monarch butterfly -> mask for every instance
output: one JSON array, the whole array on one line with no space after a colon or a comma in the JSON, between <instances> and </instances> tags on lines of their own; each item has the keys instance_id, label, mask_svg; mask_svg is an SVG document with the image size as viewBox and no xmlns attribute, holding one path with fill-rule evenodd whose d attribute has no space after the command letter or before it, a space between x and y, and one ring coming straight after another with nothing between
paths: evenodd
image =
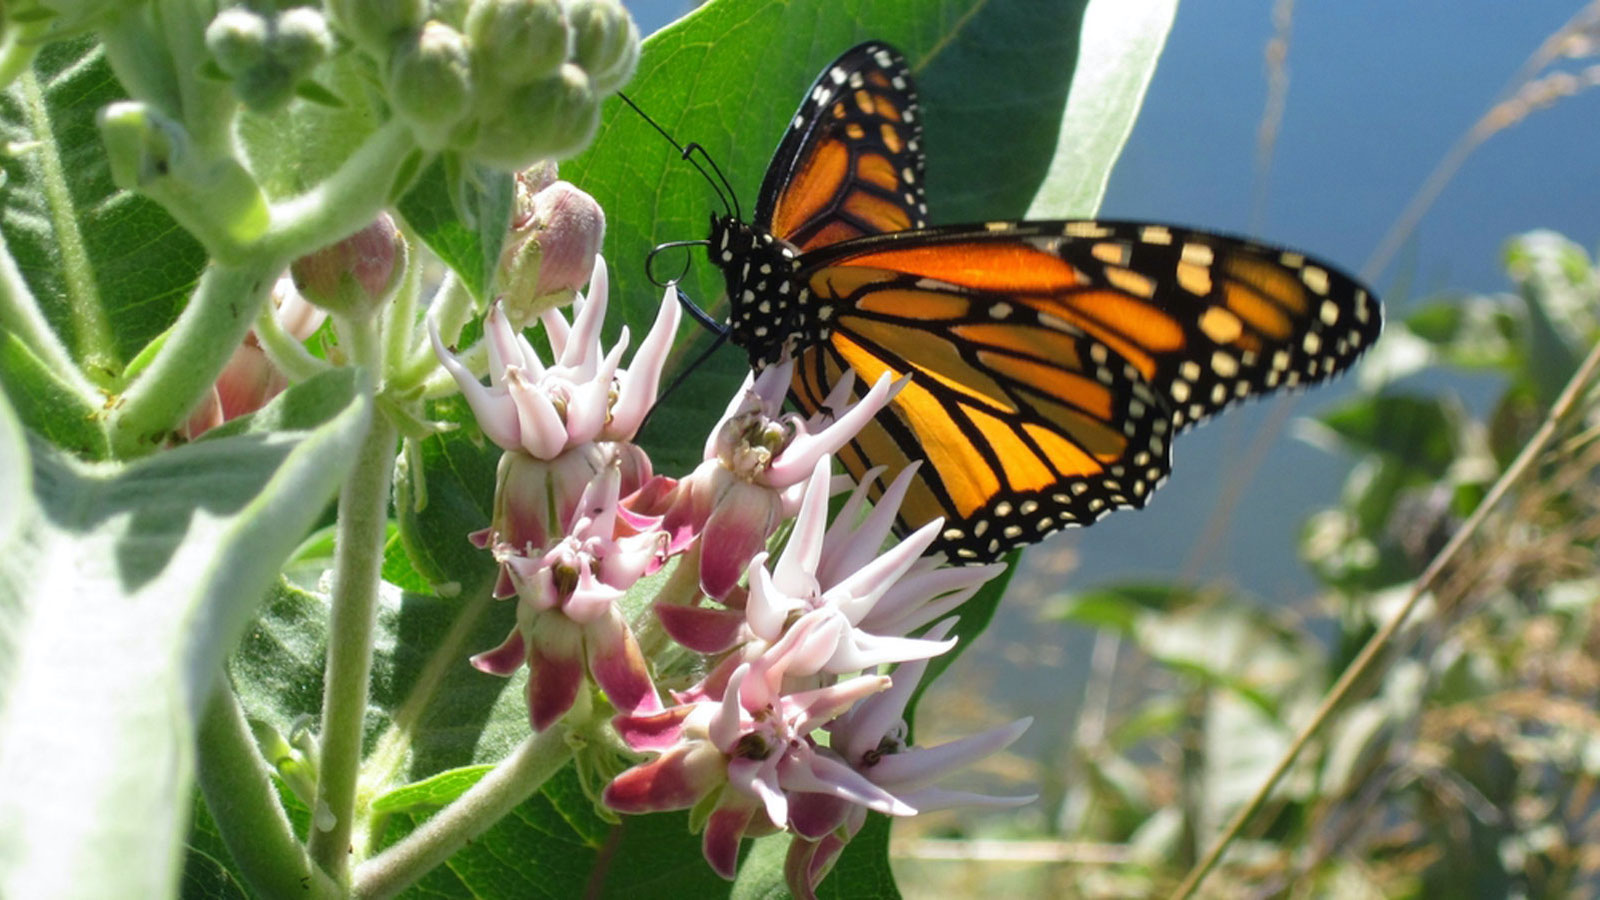
<instances>
[{"instance_id":1,"label":"monarch butterfly","mask_svg":"<svg viewBox=\"0 0 1600 900\"><path fill-rule=\"evenodd\" d=\"M713 217L707 251L725 276L731 308L728 335L758 371L789 356L796 360L790 399L806 414L817 412L846 371L854 371L857 397L883 373L912 378L890 405L839 456L858 482L875 465L895 470L923 461L898 514L903 531L945 518L935 548L957 563L987 562L1069 525L1088 525L1117 507L1141 507L1169 474L1172 436L1247 396L1324 381L1352 364L1381 332L1381 307L1368 289L1330 265L1302 254L1231 237L1160 224L1106 221L1032 221L929 227L924 196L921 116L911 76L902 54L879 41L853 47L824 69L803 99L765 174L752 224L732 213Z\"/></svg>"}]
</instances>

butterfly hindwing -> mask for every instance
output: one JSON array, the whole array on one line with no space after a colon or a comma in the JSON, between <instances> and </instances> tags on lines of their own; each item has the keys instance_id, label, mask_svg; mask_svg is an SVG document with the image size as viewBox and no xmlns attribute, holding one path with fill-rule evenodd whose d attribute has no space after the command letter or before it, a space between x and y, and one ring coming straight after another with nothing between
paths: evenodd
<instances>
[{"instance_id":1,"label":"butterfly hindwing","mask_svg":"<svg viewBox=\"0 0 1600 900\"><path fill-rule=\"evenodd\" d=\"M868 42L847 51L820 74L804 98L767 171L758 201L754 225L802 251L870 234L925 227L921 117L907 64L898 52L880 43Z\"/></svg>"},{"instance_id":2,"label":"butterfly hindwing","mask_svg":"<svg viewBox=\"0 0 1600 900\"><path fill-rule=\"evenodd\" d=\"M955 558L986 559L1067 525L1091 523L1113 508L1142 506L1170 471L1170 436L1243 398L1277 388L1316 383L1347 367L1378 334L1376 303L1352 280L1319 261L1244 240L1146 223L1059 221L956 226L861 239L802 256L799 277L814 311L829 324L828 337L796 380L795 400L809 412L846 367L868 385L884 372L913 379L845 459L858 479L869 466L927 459L902 515L908 528L941 514L947 519L940 546Z\"/></svg>"}]
</instances>

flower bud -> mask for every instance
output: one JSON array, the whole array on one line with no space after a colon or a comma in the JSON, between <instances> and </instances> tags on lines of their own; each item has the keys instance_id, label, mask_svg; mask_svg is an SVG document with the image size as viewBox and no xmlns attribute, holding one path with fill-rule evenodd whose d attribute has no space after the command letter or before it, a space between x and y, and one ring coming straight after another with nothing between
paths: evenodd
<instances>
[{"instance_id":1,"label":"flower bud","mask_svg":"<svg viewBox=\"0 0 1600 900\"><path fill-rule=\"evenodd\" d=\"M616 0L580 0L569 7L567 15L574 35L572 60L587 73L597 94L608 95L620 89L633 74L638 61L640 37L637 27L622 4Z\"/></svg>"},{"instance_id":2,"label":"flower bud","mask_svg":"<svg viewBox=\"0 0 1600 900\"><path fill-rule=\"evenodd\" d=\"M474 57L474 70L479 78L490 81L504 89L518 86L552 75L568 57L570 36L560 0L475 0L468 11L464 29Z\"/></svg>"},{"instance_id":3,"label":"flower bud","mask_svg":"<svg viewBox=\"0 0 1600 900\"><path fill-rule=\"evenodd\" d=\"M398 282L403 269L404 241L388 214L381 214L372 224L336 243L296 260L291 267L295 285L306 299L329 312L353 318L365 317L377 311Z\"/></svg>"},{"instance_id":4,"label":"flower bud","mask_svg":"<svg viewBox=\"0 0 1600 900\"><path fill-rule=\"evenodd\" d=\"M587 146L598 126L600 109L599 102L584 71L569 62L560 68L557 75L516 88L505 97L497 110L480 124L472 154L478 162L505 169L521 169L540 159L559 159L575 155Z\"/></svg>"},{"instance_id":5,"label":"flower bud","mask_svg":"<svg viewBox=\"0 0 1600 900\"><path fill-rule=\"evenodd\" d=\"M333 38L322 12L312 7L296 7L284 11L277 16L270 42L272 56L297 79L307 74L332 51Z\"/></svg>"},{"instance_id":6,"label":"flower bud","mask_svg":"<svg viewBox=\"0 0 1600 900\"><path fill-rule=\"evenodd\" d=\"M419 142L427 149L439 149L447 145L453 128L468 110L472 86L467 42L460 32L437 21L429 21L413 39L396 48L390 63L388 94L397 111L407 120Z\"/></svg>"},{"instance_id":7,"label":"flower bud","mask_svg":"<svg viewBox=\"0 0 1600 900\"><path fill-rule=\"evenodd\" d=\"M338 29L364 50L380 58L385 58L402 35L421 29L428 16L428 0L327 0L326 5Z\"/></svg>"},{"instance_id":8,"label":"flower bud","mask_svg":"<svg viewBox=\"0 0 1600 900\"><path fill-rule=\"evenodd\" d=\"M219 13L208 26L205 33L205 43L221 70L231 76L236 76L264 62L267 57L268 22L261 14L242 7L232 7Z\"/></svg>"},{"instance_id":9,"label":"flower bud","mask_svg":"<svg viewBox=\"0 0 1600 900\"><path fill-rule=\"evenodd\" d=\"M566 181L557 181L536 192L528 189L528 180L518 174L518 209L513 213L512 230L503 253L498 289L502 292L508 317L514 322L530 322L543 311L570 303L576 292L589 278L604 237L605 217L598 203L589 195Z\"/></svg>"}]
</instances>

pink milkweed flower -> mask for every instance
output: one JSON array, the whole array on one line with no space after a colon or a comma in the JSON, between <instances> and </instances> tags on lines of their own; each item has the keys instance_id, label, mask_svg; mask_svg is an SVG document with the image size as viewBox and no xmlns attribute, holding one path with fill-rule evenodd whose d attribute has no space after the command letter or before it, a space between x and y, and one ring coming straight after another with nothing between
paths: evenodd
<instances>
[{"instance_id":1,"label":"pink milkweed flower","mask_svg":"<svg viewBox=\"0 0 1600 900\"><path fill-rule=\"evenodd\" d=\"M749 592L743 610L718 610L662 604L656 610L667 632L685 646L703 653L717 653L742 645L722 666L750 663L753 677L765 678L771 691L817 684L816 676L839 675L942 654L956 642L905 638L902 631L872 629L864 624L937 536L942 520L932 521L888 550L881 551L914 469L909 469L887 489L871 516L860 526L854 525L871 480L858 487L830 528L825 526L830 492L829 459L823 458L815 464L786 547L769 571L766 552L757 553L748 567ZM937 592L914 596L902 591L895 614L876 617L894 626L920 617L911 614L930 604L939 609L953 608L994 572L964 568L954 590L945 580L931 583Z\"/></svg>"},{"instance_id":2,"label":"pink milkweed flower","mask_svg":"<svg viewBox=\"0 0 1600 900\"><path fill-rule=\"evenodd\" d=\"M552 460L568 448L595 441L630 441L654 401L664 363L680 317L675 288L669 287L655 322L626 371L618 368L630 337L626 327L609 353L600 344L600 331L607 305L608 277L603 257L595 256L588 297L579 297L571 324L555 309L541 315L556 361L546 367L527 340L514 330L498 302L492 305L484 325L489 357L490 386L485 387L444 345L431 318L430 335L437 356L456 381L487 436L505 450L519 450L539 459Z\"/></svg>"},{"instance_id":3,"label":"pink milkweed flower","mask_svg":"<svg viewBox=\"0 0 1600 900\"><path fill-rule=\"evenodd\" d=\"M675 289L668 287L654 324L626 370L618 366L630 338L626 327L610 353L603 352L599 336L609 294L605 260L596 256L587 299L582 299L571 324L554 308L541 316L556 360L547 367L524 337L513 328L498 303L493 304L485 321L490 383L486 388L444 345L431 319L430 334L437 356L458 384L488 438L507 451L500 464L491 526L470 536L478 547L508 546L517 553L537 551L566 532L585 486L608 465L620 465L623 496L631 495L652 480L649 458L630 442L655 399L662 370L681 315ZM496 596L510 596L510 573L503 571Z\"/></svg>"},{"instance_id":4,"label":"pink milkweed flower","mask_svg":"<svg viewBox=\"0 0 1600 900\"><path fill-rule=\"evenodd\" d=\"M665 557L665 534L657 530L636 532L619 511L620 471L612 465L586 487L572 531L540 555L523 555L503 546L496 555L513 581L518 599L517 624L502 645L472 658L473 666L491 674L510 675L525 661L530 669L527 691L530 720L535 730L544 730L572 708L587 673L603 689L613 705L624 712L650 714L662 709L643 655L617 603L631 584L660 566Z\"/></svg>"},{"instance_id":5,"label":"pink milkweed flower","mask_svg":"<svg viewBox=\"0 0 1600 900\"><path fill-rule=\"evenodd\" d=\"M779 523L797 510L805 481L820 460L829 457L856 435L896 395L902 383L883 376L858 402L850 403L854 374L847 372L826 401L832 415L817 414L808 419L781 412L794 364L788 360L749 376L707 441L704 460L691 475L681 480L663 524L674 536L675 549L698 535L700 587L709 597L726 598Z\"/></svg>"},{"instance_id":6,"label":"pink milkweed flower","mask_svg":"<svg viewBox=\"0 0 1600 900\"><path fill-rule=\"evenodd\" d=\"M1038 795L997 796L940 788L935 783L953 772L1010 746L1031 724L1031 717L930 748L908 746L904 712L929 663L924 659L899 665L892 673L892 687L865 699L827 725L830 751L843 764L917 814L959 806L1014 807L1033 802ZM786 880L795 897L809 900L847 842L864 826L867 811L878 807L860 803L838 792L804 792L790 795L790 826L796 834L785 867ZM954 624L951 619L931 628L930 635L943 638Z\"/></svg>"},{"instance_id":7,"label":"pink milkweed flower","mask_svg":"<svg viewBox=\"0 0 1600 900\"><path fill-rule=\"evenodd\" d=\"M618 812L641 813L690 808L717 790L721 792L704 823L703 854L714 871L726 879L735 877L740 840L786 827L789 817L789 798L800 792L822 792L890 814L909 814L910 808L819 749L808 735L851 705L890 686L887 676L860 676L832 686L785 695L773 694L742 665L730 675L723 695L678 706L653 715L619 715L614 721L620 734L634 749L660 752L656 758L619 774L603 792L603 803Z\"/></svg>"}]
</instances>

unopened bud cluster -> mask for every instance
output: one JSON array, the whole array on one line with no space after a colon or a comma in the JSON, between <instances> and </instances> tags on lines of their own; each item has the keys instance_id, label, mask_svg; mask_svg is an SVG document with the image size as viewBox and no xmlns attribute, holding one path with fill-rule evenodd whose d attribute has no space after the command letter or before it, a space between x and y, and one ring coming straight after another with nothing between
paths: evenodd
<instances>
[{"instance_id":1,"label":"unopened bud cluster","mask_svg":"<svg viewBox=\"0 0 1600 900\"><path fill-rule=\"evenodd\" d=\"M206 44L222 75L230 79L241 102L257 112L268 112L280 108L292 98L296 87L332 50L333 36L321 11L308 6L292 7L268 14L248 7L236 6L221 11L206 30Z\"/></svg>"},{"instance_id":2,"label":"unopened bud cluster","mask_svg":"<svg viewBox=\"0 0 1600 900\"><path fill-rule=\"evenodd\" d=\"M333 0L328 4L334 26L379 63L390 106L410 126L418 142L430 150L458 150L481 163L505 169L522 168L538 160L568 157L586 145L598 124L601 99L623 86L637 63L639 34L619 0L479 0L425 3L421 0Z\"/></svg>"}]
</instances>

